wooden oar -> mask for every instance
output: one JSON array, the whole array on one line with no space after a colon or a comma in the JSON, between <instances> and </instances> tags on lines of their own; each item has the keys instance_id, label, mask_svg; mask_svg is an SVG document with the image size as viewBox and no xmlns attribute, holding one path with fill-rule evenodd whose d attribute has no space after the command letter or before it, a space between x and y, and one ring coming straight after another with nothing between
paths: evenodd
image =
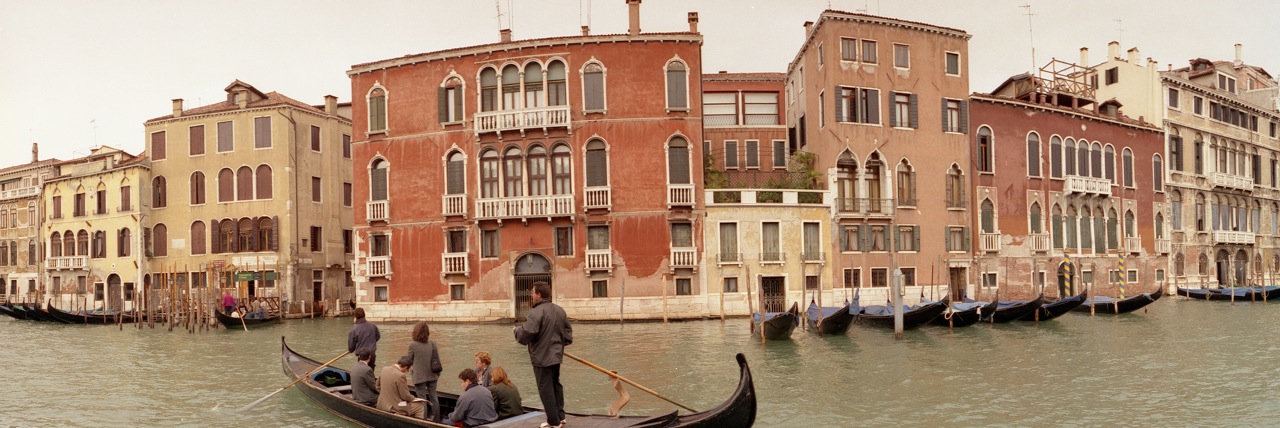
<instances>
[{"instance_id":1,"label":"wooden oar","mask_svg":"<svg viewBox=\"0 0 1280 428\"><path fill-rule=\"evenodd\" d=\"M568 353L564 351L563 355L608 375L619 379L658 398L668 402L691 412L696 412L696 410L684 405L675 402L661 395L653 390L638 384L615 372L611 371L585 360Z\"/></svg>"},{"instance_id":2,"label":"wooden oar","mask_svg":"<svg viewBox=\"0 0 1280 428\"><path fill-rule=\"evenodd\" d=\"M310 377L310 376L352 352L348 351L324 363L315 369L296 379L290 383L267 395L239 409L240 412L247 411L269 398L281 392L299 382Z\"/></svg>"}]
</instances>

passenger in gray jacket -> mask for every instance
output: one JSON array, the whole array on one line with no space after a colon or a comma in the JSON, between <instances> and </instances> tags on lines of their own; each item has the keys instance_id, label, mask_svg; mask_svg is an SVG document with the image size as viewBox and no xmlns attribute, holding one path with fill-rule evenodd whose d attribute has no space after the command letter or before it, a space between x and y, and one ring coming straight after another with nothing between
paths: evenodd
<instances>
[{"instance_id":1,"label":"passenger in gray jacket","mask_svg":"<svg viewBox=\"0 0 1280 428\"><path fill-rule=\"evenodd\" d=\"M465 427L472 427L491 423L497 420L497 415L491 393L488 389L478 384L478 380L475 373L472 369L464 369L458 376L464 391L458 398L455 408L444 423L448 425L453 425Z\"/></svg>"},{"instance_id":2,"label":"passenger in gray jacket","mask_svg":"<svg viewBox=\"0 0 1280 428\"><path fill-rule=\"evenodd\" d=\"M550 285L543 281L534 282L532 296L532 308L525 323L514 328L514 335L519 344L527 344L540 398L548 421L540 427L561 427L565 421L563 388L560 382L560 369L563 357L564 347L572 344L572 330L565 312L562 308L550 301L551 291Z\"/></svg>"},{"instance_id":3,"label":"passenger in gray jacket","mask_svg":"<svg viewBox=\"0 0 1280 428\"><path fill-rule=\"evenodd\" d=\"M408 354L414 361L411 374L413 390L419 398L427 400L430 404L430 409L424 413L425 420L438 421L441 416L437 388L438 376L443 369L440 359L436 342L430 339L430 331L426 322L419 322L413 329L412 340L408 346Z\"/></svg>"},{"instance_id":4,"label":"passenger in gray jacket","mask_svg":"<svg viewBox=\"0 0 1280 428\"><path fill-rule=\"evenodd\" d=\"M372 368L368 363L370 356L370 351L367 349L361 349L356 352L357 362L350 372L353 400L354 401L370 406L376 406L379 395L378 383Z\"/></svg>"}]
</instances>

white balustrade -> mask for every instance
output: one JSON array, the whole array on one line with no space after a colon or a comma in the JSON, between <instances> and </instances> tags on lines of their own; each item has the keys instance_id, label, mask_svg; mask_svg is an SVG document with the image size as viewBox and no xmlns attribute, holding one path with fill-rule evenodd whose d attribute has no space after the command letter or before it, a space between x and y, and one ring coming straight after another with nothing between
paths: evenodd
<instances>
[{"instance_id":1,"label":"white balustrade","mask_svg":"<svg viewBox=\"0 0 1280 428\"><path fill-rule=\"evenodd\" d=\"M610 186L597 186L595 187L586 187L584 197L584 209L600 209L611 210L611 190Z\"/></svg>"},{"instance_id":2,"label":"white balustrade","mask_svg":"<svg viewBox=\"0 0 1280 428\"><path fill-rule=\"evenodd\" d=\"M24 187L0 191L0 201L36 196L40 193L40 187L30 186L28 187Z\"/></svg>"},{"instance_id":3,"label":"white balustrade","mask_svg":"<svg viewBox=\"0 0 1280 428\"><path fill-rule=\"evenodd\" d=\"M692 247L677 247L671 249L670 260L671 267L695 267L697 264L697 249Z\"/></svg>"},{"instance_id":4,"label":"white balustrade","mask_svg":"<svg viewBox=\"0 0 1280 428\"><path fill-rule=\"evenodd\" d=\"M377 201L367 201L367 220L371 222L376 221L386 221L388 218L388 211L389 205L387 200L381 200Z\"/></svg>"},{"instance_id":5,"label":"white balustrade","mask_svg":"<svg viewBox=\"0 0 1280 428\"><path fill-rule=\"evenodd\" d=\"M668 184L668 207L679 206L694 206L694 185L690 184Z\"/></svg>"},{"instance_id":6,"label":"white balustrade","mask_svg":"<svg viewBox=\"0 0 1280 428\"><path fill-rule=\"evenodd\" d=\"M507 110L475 113L475 123L476 133L532 129L543 129L553 127L567 127L570 122L570 110L568 106L553 106L532 108Z\"/></svg>"},{"instance_id":7,"label":"white balustrade","mask_svg":"<svg viewBox=\"0 0 1280 428\"><path fill-rule=\"evenodd\" d=\"M61 257L50 257L45 260L45 265L47 270L84 270L87 266L88 256L65 256Z\"/></svg>"},{"instance_id":8,"label":"white balustrade","mask_svg":"<svg viewBox=\"0 0 1280 428\"><path fill-rule=\"evenodd\" d=\"M596 250L587 249L586 252L586 270L590 271L607 270L613 270L612 255L611 249Z\"/></svg>"},{"instance_id":9,"label":"white balustrade","mask_svg":"<svg viewBox=\"0 0 1280 428\"><path fill-rule=\"evenodd\" d=\"M390 256L375 256L366 258L366 272L368 277L388 277L391 275Z\"/></svg>"},{"instance_id":10,"label":"white balustrade","mask_svg":"<svg viewBox=\"0 0 1280 428\"><path fill-rule=\"evenodd\" d=\"M1046 233L1039 234L1032 234L1029 236L1031 243L1032 251L1042 253L1048 252L1050 247L1050 236Z\"/></svg>"},{"instance_id":11,"label":"white balustrade","mask_svg":"<svg viewBox=\"0 0 1280 428\"><path fill-rule=\"evenodd\" d=\"M465 216L467 213L466 194L457 194L455 195L443 195L442 200L442 214L445 216Z\"/></svg>"},{"instance_id":12,"label":"white balustrade","mask_svg":"<svg viewBox=\"0 0 1280 428\"><path fill-rule=\"evenodd\" d=\"M1111 196L1111 181L1103 178L1098 178L1079 176L1066 176L1063 187L1063 192L1068 194L1073 193L1081 193L1102 195L1107 196Z\"/></svg>"},{"instance_id":13,"label":"white balustrade","mask_svg":"<svg viewBox=\"0 0 1280 428\"><path fill-rule=\"evenodd\" d=\"M984 252L999 252L1001 249L1001 234L997 233L980 233L981 245L981 250Z\"/></svg>"},{"instance_id":14,"label":"white balustrade","mask_svg":"<svg viewBox=\"0 0 1280 428\"><path fill-rule=\"evenodd\" d=\"M442 253L442 273L447 274L456 274L469 275L469 260L468 253L464 252L460 252L456 253Z\"/></svg>"},{"instance_id":15,"label":"white balustrade","mask_svg":"<svg viewBox=\"0 0 1280 428\"><path fill-rule=\"evenodd\" d=\"M496 219L515 218L568 216L574 214L574 198L572 194L559 195L533 196L487 199L477 199L476 204L476 211L475 218L480 219Z\"/></svg>"}]
</instances>

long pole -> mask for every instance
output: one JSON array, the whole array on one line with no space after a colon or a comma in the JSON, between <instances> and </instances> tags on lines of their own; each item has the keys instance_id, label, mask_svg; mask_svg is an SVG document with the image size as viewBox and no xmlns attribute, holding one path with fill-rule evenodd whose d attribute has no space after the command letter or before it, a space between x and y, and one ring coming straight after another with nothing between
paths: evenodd
<instances>
[{"instance_id":1,"label":"long pole","mask_svg":"<svg viewBox=\"0 0 1280 428\"><path fill-rule=\"evenodd\" d=\"M696 410L665 397L653 390L628 379L614 371L609 370L599 366L586 360L582 359L567 352L564 352L563 355L610 376L618 379L654 396L691 412L696 412Z\"/></svg>"},{"instance_id":2,"label":"long pole","mask_svg":"<svg viewBox=\"0 0 1280 428\"><path fill-rule=\"evenodd\" d=\"M290 383L263 397L239 409L239 411L243 412L251 409L260 403L284 390L305 379L308 379L313 374L335 362L339 359L351 353L349 350L328 361L317 367L304 375L299 377Z\"/></svg>"},{"instance_id":3,"label":"long pole","mask_svg":"<svg viewBox=\"0 0 1280 428\"><path fill-rule=\"evenodd\" d=\"M750 267L749 265L745 267L745 273L746 287L748 295L747 301L748 305L748 319L750 323L750 330L754 333L755 325L754 317L756 313L754 309L753 285L750 271ZM763 314L761 314L762 320L763 318Z\"/></svg>"},{"instance_id":4,"label":"long pole","mask_svg":"<svg viewBox=\"0 0 1280 428\"><path fill-rule=\"evenodd\" d=\"M663 273L662 278L662 300L663 320L664 324L668 322L667 295L667 290L668 284L667 275Z\"/></svg>"}]
</instances>

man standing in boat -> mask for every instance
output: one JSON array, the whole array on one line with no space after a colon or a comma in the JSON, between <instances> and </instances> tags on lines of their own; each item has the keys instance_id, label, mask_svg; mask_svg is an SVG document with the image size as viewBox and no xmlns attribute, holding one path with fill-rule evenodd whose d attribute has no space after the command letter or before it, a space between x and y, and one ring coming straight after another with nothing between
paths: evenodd
<instances>
[{"instance_id":1,"label":"man standing in boat","mask_svg":"<svg viewBox=\"0 0 1280 428\"><path fill-rule=\"evenodd\" d=\"M533 284L532 297L532 307L524 324L514 328L514 336L518 343L527 345L540 397L546 416L547 422L542 424L541 428L561 427L565 421L563 388L560 382L560 369L563 358L564 346L572 345L572 330L565 312L561 307L551 302L551 288L547 282L539 281Z\"/></svg>"},{"instance_id":2,"label":"man standing in boat","mask_svg":"<svg viewBox=\"0 0 1280 428\"><path fill-rule=\"evenodd\" d=\"M235 308L237 302L235 298L230 295L229 291L224 291L224 295L222 299L222 303L224 308L224 314L230 315Z\"/></svg>"},{"instance_id":3,"label":"man standing in boat","mask_svg":"<svg viewBox=\"0 0 1280 428\"><path fill-rule=\"evenodd\" d=\"M348 339L348 351L353 352L363 349L367 349L370 354L368 364L371 368L375 366L376 358L376 344L380 337L380 333L376 325L370 322L365 319L365 312L363 308L357 308L354 312L354 328L349 332Z\"/></svg>"}]
</instances>

